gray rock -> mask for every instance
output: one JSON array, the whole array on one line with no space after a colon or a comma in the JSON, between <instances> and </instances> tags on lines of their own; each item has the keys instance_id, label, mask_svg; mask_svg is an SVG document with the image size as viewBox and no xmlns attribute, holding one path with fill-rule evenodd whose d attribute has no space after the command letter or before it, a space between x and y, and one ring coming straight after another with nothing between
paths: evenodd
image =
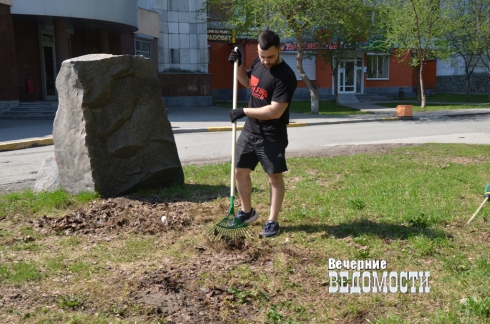
<instances>
[{"instance_id":1,"label":"gray rock","mask_svg":"<svg viewBox=\"0 0 490 324\"><path fill-rule=\"evenodd\" d=\"M52 192L60 189L60 181L57 163L56 162L55 156L45 157L41 163L41 165L37 173L36 181L33 188L33 192L38 192L45 191Z\"/></svg>"},{"instance_id":2,"label":"gray rock","mask_svg":"<svg viewBox=\"0 0 490 324\"><path fill-rule=\"evenodd\" d=\"M56 159L58 164L62 188L71 194L86 191L97 192L106 197L113 197L141 188L166 187L185 181L173 134L161 93L160 85L150 60L141 56L93 54L70 59L63 62L56 81L59 100L59 107L54 121L53 132Z\"/></svg>"}]
</instances>

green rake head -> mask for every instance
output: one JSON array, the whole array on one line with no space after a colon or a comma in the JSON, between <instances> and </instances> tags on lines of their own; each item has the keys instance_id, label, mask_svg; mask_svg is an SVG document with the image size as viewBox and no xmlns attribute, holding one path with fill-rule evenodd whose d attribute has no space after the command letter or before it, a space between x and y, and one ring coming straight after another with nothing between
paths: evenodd
<instances>
[{"instance_id":1,"label":"green rake head","mask_svg":"<svg viewBox=\"0 0 490 324\"><path fill-rule=\"evenodd\" d=\"M485 185L484 193L484 197L487 198L487 197L490 198L490 183L487 183L486 187Z\"/></svg>"},{"instance_id":2,"label":"green rake head","mask_svg":"<svg viewBox=\"0 0 490 324\"><path fill-rule=\"evenodd\" d=\"M234 197L230 198L231 203L229 211L226 217L224 218L218 223L214 227L211 232L214 240L237 241L252 237L253 234L247 224L235 217L234 208Z\"/></svg>"}]
</instances>

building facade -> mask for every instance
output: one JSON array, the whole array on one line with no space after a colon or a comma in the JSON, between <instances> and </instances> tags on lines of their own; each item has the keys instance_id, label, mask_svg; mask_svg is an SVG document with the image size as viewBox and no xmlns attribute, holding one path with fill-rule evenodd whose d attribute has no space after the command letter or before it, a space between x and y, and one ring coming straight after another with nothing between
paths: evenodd
<instances>
[{"instance_id":1,"label":"building facade","mask_svg":"<svg viewBox=\"0 0 490 324\"><path fill-rule=\"evenodd\" d=\"M204 10L205 0L138 0L138 8L157 13L159 27L157 48L158 56L158 62L157 75L162 85L162 94L166 103L167 107L208 106L212 105L211 88L211 76L208 72L209 55L208 53L206 11Z\"/></svg>"},{"instance_id":2,"label":"building facade","mask_svg":"<svg viewBox=\"0 0 490 324\"><path fill-rule=\"evenodd\" d=\"M465 63L461 57L453 57L447 60L437 60L437 90L450 93L466 93L468 86L468 81L467 74L465 70ZM470 93L489 93L490 89L489 80L489 63L476 56L473 57L468 56L466 59L471 62L468 65L470 71L472 70L469 87Z\"/></svg>"},{"instance_id":3,"label":"building facade","mask_svg":"<svg viewBox=\"0 0 490 324\"><path fill-rule=\"evenodd\" d=\"M56 77L63 60L73 57L93 53L134 54L134 33L138 28L136 0L107 0L103 1L89 0L83 2L76 0L66 0L62 2L53 0L0 0L0 33L3 41L0 50L0 67L2 77L0 83L0 106L4 109L24 101L57 100L55 84Z\"/></svg>"},{"instance_id":4,"label":"building facade","mask_svg":"<svg viewBox=\"0 0 490 324\"><path fill-rule=\"evenodd\" d=\"M206 35L206 23L199 12L203 5L203 0L62 0L0 0L0 115L21 102L32 101L57 101L57 94L55 84L56 77L63 61L70 58L88 54L105 53L116 55L143 55L151 60L161 84L163 97L168 106L205 105L211 104L211 78L207 70L209 60Z\"/></svg>"},{"instance_id":5,"label":"building facade","mask_svg":"<svg viewBox=\"0 0 490 324\"><path fill-rule=\"evenodd\" d=\"M405 96L415 96L418 83L418 77L417 70L403 62L393 53L380 53L361 50L351 50L345 59L340 62L337 78L337 87L339 94L360 95L381 95L391 97L398 97L401 89ZM245 63L248 68L257 56L257 42L253 39L234 39L232 30L211 25L208 31L208 39L210 46L210 61L209 70L213 77L213 99L218 101L225 100L231 100L232 78L232 64L225 64L232 48L238 46L243 54ZM304 44L306 54L303 60L303 67L306 74L314 84L320 87L320 99L334 99L334 80L330 63L325 61L322 51L335 51L334 46L315 43ZM296 64L297 44L293 42L285 42L280 45L282 50L281 57L296 73L298 84L294 99L310 99L310 94L296 70ZM428 61L425 67L424 78L425 89L434 89L436 85L436 61ZM239 100L246 100L250 94L245 88L239 88Z\"/></svg>"}]
</instances>

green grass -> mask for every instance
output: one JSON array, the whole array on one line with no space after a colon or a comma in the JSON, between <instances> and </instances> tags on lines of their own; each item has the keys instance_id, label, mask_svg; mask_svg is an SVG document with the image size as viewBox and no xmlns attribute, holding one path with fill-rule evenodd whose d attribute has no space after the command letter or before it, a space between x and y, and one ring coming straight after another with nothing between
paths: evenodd
<instances>
[{"instance_id":1,"label":"green grass","mask_svg":"<svg viewBox=\"0 0 490 324\"><path fill-rule=\"evenodd\" d=\"M420 105L415 102L404 101L403 103L399 102L379 102L375 104L378 105L390 108L396 108L396 106L402 104L408 105L413 105L413 111L436 111L443 110L464 109L471 109L486 108L490 108L490 103L483 104L476 104L446 103L432 103L428 101L426 102L426 106L422 109Z\"/></svg>"},{"instance_id":2,"label":"green grass","mask_svg":"<svg viewBox=\"0 0 490 324\"><path fill-rule=\"evenodd\" d=\"M430 144L396 149L389 152L346 156L288 159L289 172L285 173L286 196L280 216L282 235L272 240L250 239L248 247L243 250L221 250L208 243L206 232L212 224L201 221L202 214L193 214L193 227L155 234L113 233L109 231L97 235L50 233L34 227L35 219L44 215L58 217L76 206L87 206L89 201L102 199L94 196L84 199L59 192L51 195L25 192L0 196L4 218L0 219L0 303L8 305L0 309L0 322L48 323L165 323L166 309L134 302L135 290L147 295L157 290L165 297L176 290L182 295L203 291L202 302L217 303L219 308L202 308L202 312L218 312L222 322L238 323L490 323L490 246L488 225L490 206L483 208L469 227L466 222L483 200L483 189L490 180L490 145ZM430 271L430 294L329 294L328 258L339 260L386 260L388 271ZM185 184L164 190L142 191L129 196L133 199L158 196L170 202L191 203L198 208L228 209L230 163L185 167ZM257 234L268 213L269 197L267 176L259 169L252 174L254 205L261 216L260 223L249 226ZM22 304L9 303L16 293L22 296ZM142 283L154 283L153 288L142 287ZM217 220L225 215L211 214Z\"/></svg>"},{"instance_id":3,"label":"green grass","mask_svg":"<svg viewBox=\"0 0 490 324\"><path fill-rule=\"evenodd\" d=\"M90 201L96 199L99 195L92 193L81 193L75 196L69 195L64 191L60 190L53 192L47 192L35 193L31 190L26 190L22 192L16 192L0 195L0 220L9 215L11 216L16 213L38 215L48 212L52 213L54 210L61 211Z\"/></svg>"},{"instance_id":4,"label":"green grass","mask_svg":"<svg viewBox=\"0 0 490 324\"><path fill-rule=\"evenodd\" d=\"M467 100L466 94L436 94L434 95L426 96L426 106L423 110L418 104L416 98L405 98L404 100L397 102L380 102L375 104L391 108L395 108L398 104L412 104L414 111L434 111L441 110L464 109L486 108L490 108L490 101L488 98L488 94L470 94L470 100Z\"/></svg>"},{"instance_id":5,"label":"green grass","mask_svg":"<svg viewBox=\"0 0 490 324\"><path fill-rule=\"evenodd\" d=\"M427 102L451 102L468 103L466 102L475 103L489 103L489 98L488 94L470 94L469 102L466 94L442 93L443 94L438 94L426 96Z\"/></svg>"},{"instance_id":6,"label":"green grass","mask_svg":"<svg viewBox=\"0 0 490 324\"><path fill-rule=\"evenodd\" d=\"M0 283L9 282L13 284L18 284L26 282L40 280L42 277L39 270L39 266L34 262L30 262L20 261L15 263L0 264Z\"/></svg>"},{"instance_id":7,"label":"green grass","mask_svg":"<svg viewBox=\"0 0 490 324\"><path fill-rule=\"evenodd\" d=\"M340 105L336 105L334 101L324 100L319 100L319 115L343 115L362 114L366 114L366 112L363 112L356 109ZM290 112L307 114L311 114L311 100L298 100L292 102L290 106ZM218 103L213 103L214 106L224 107L228 108L232 108L232 102L220 102ZM238 103L238 107L246 107L246 103Z\"/></svg>"},{"instance_id":8,"label":"green grass","mask_svg":"<svg viewBox=\"0 0 490 324\"><path fill-rule=\"evenodd\" d=\"M335 102L331 101L323 100L319 100L319 114L324 115L345 115L360 114L364 114L367 112L363 112L356 109L340 105L336 105ZM309 114L311 113L311 101L307 100L302 100L300 101L294 101L291 103L290 110L291 112Z\"/></svg>"}]
</instances>

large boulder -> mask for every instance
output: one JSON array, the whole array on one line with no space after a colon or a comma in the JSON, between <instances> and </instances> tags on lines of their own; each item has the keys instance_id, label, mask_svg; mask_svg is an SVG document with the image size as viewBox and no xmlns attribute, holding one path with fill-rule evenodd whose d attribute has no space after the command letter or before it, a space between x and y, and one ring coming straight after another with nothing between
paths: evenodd
<instances>
[{"instance_id":1,"label":"large boulder","mask_svg":"<svg viewBox=\"0 0 490 324\"><path fill-rule=\"evenodd\" d=\"M86 191L98 192L105 197L112 197L142 188L165 187L184 182L184 176L174 137L161 94L160 86L151 61L141 56L115 56L107 54L93 54L70 59L63 62L56 80L59 102L58 110L54 121L53 132L56 159L62 188L71 194Z\"/></svg>"},{"instance_id":2,"label":"large boulder","mask_svg":"<svg viewBox=\"0 0 490 324\"><path fill-rule=\"evenodd\" d=\"M44 158L39 169L37 173L36 181L33 190L35 192L40 192L45 191L52 192L60 189L60 180L56 161L55 156L51 156Z\"/></svg>"}]
</instances>

